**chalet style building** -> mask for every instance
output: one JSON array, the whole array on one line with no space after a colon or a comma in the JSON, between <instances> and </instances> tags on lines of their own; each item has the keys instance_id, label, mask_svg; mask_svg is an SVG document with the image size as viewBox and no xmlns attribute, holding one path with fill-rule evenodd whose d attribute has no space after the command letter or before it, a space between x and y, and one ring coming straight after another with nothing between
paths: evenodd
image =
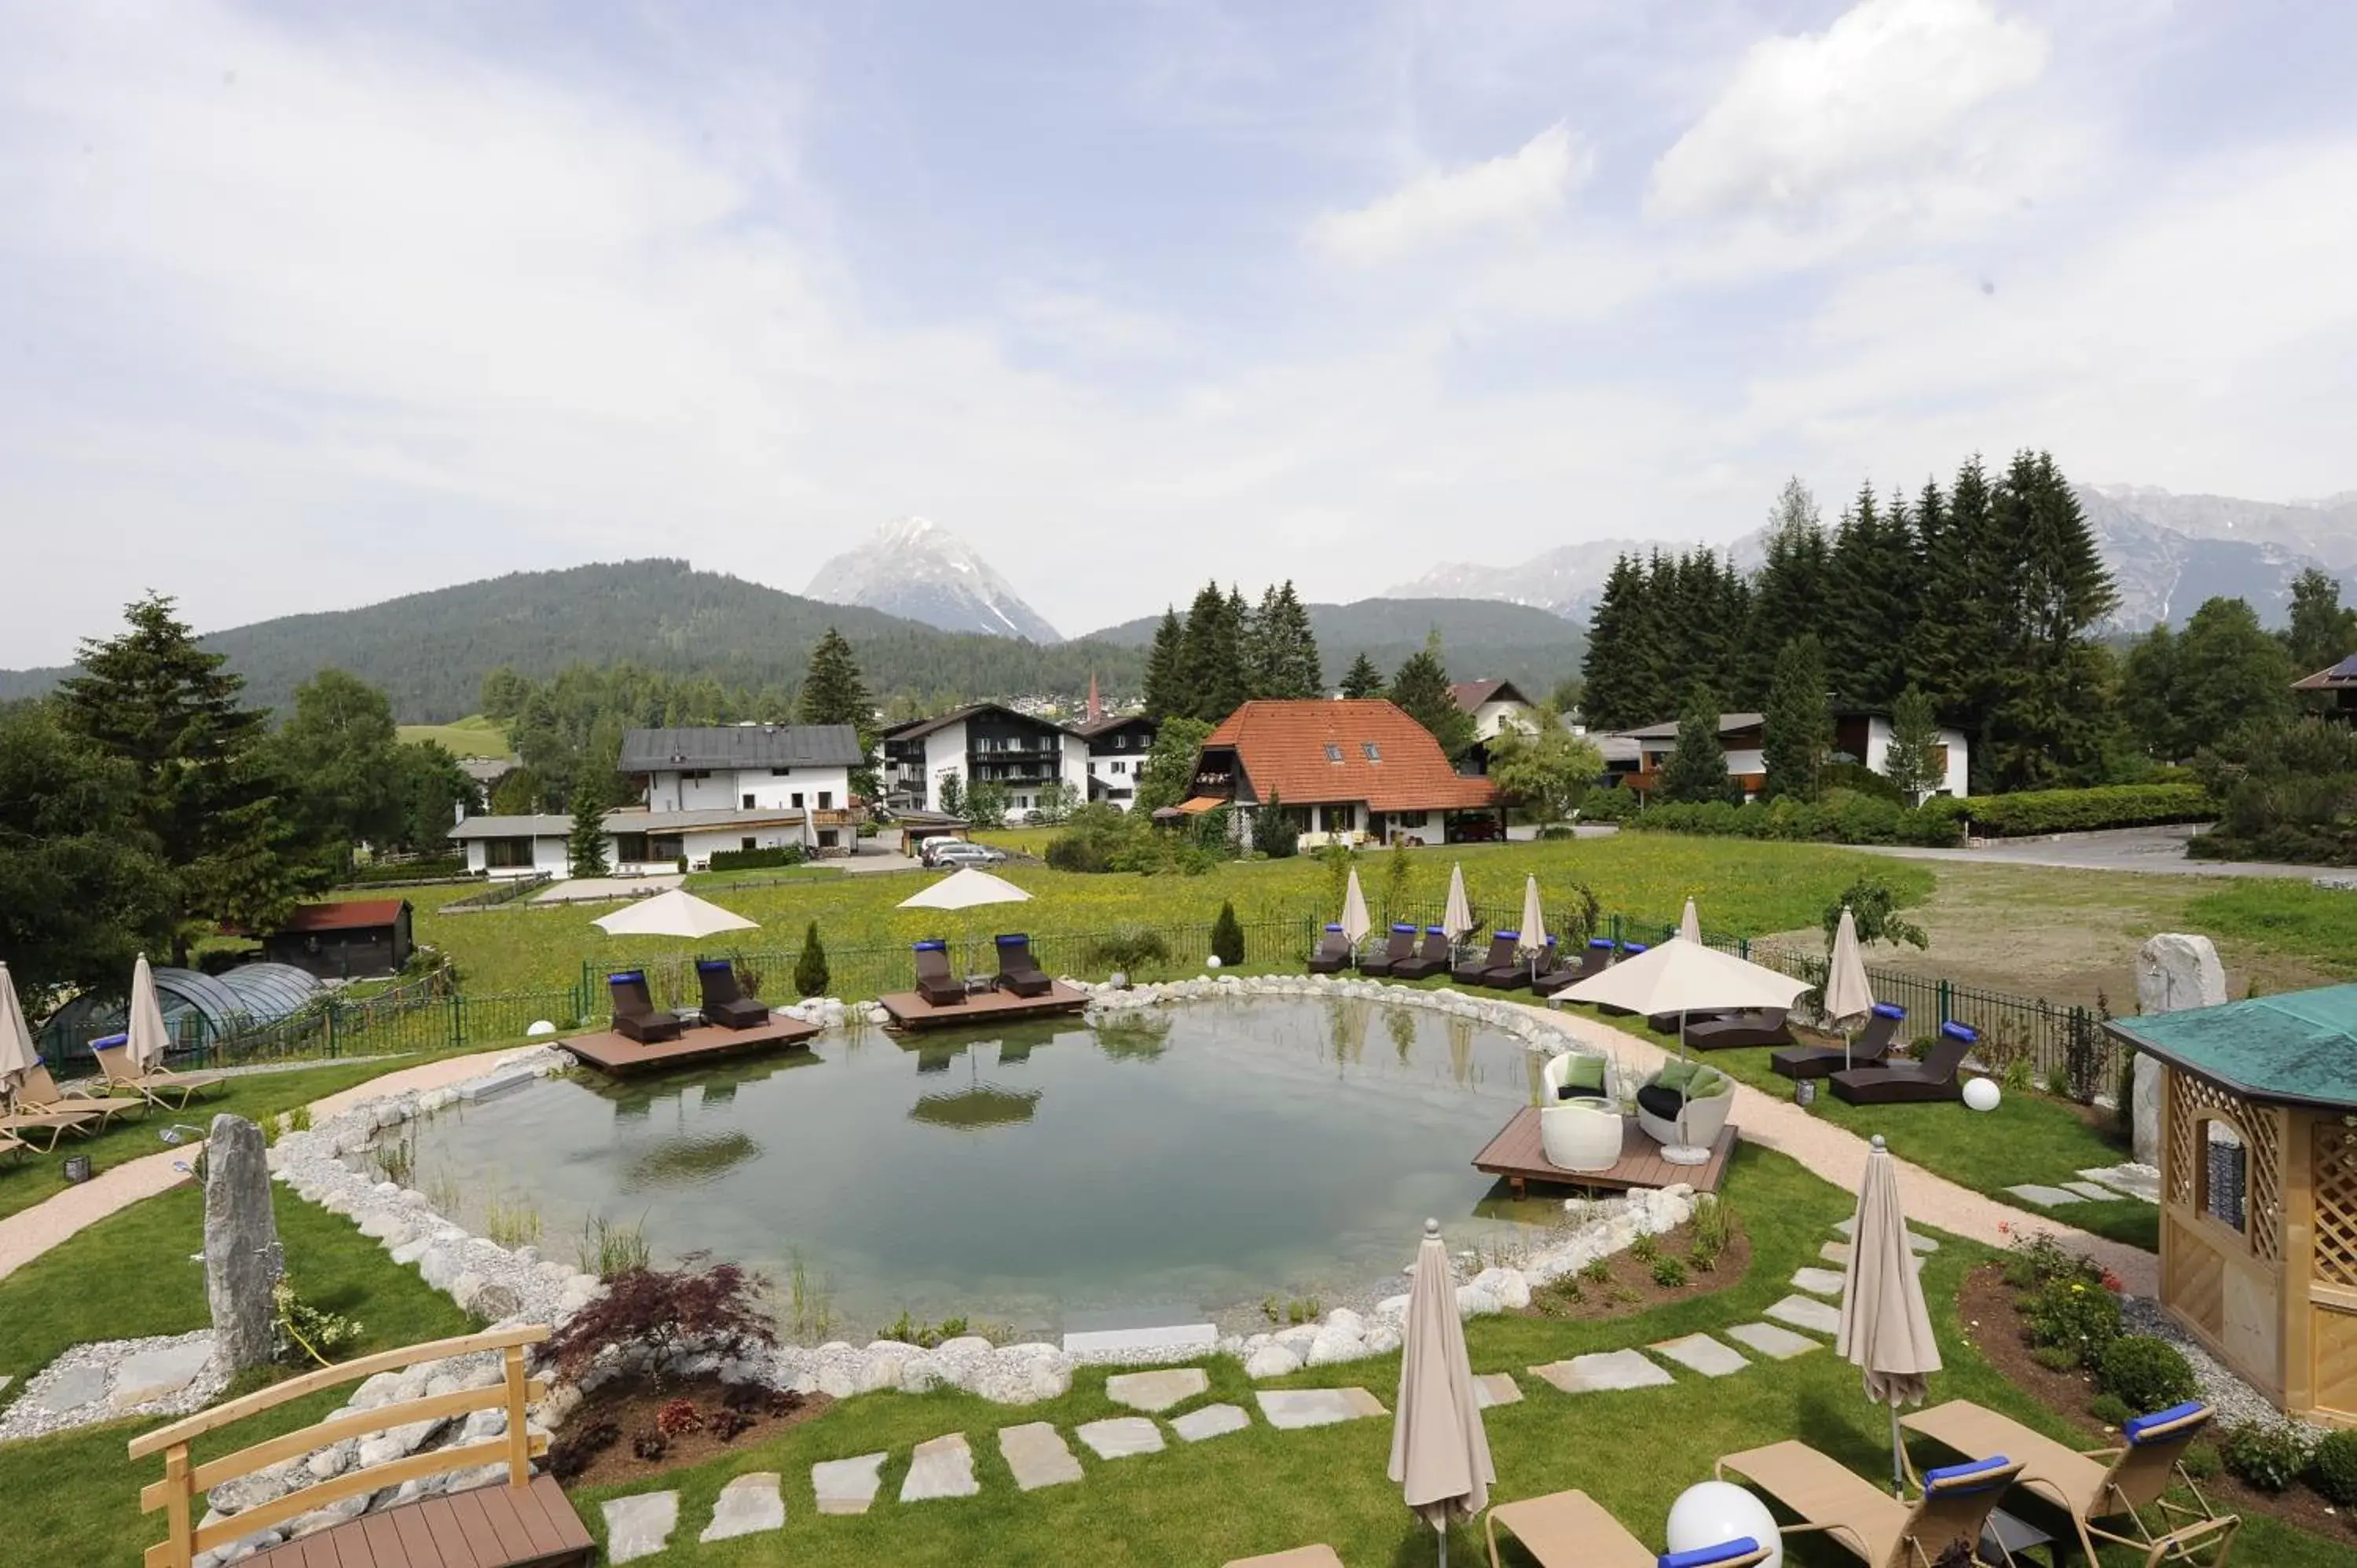
<instances>
[{"instance_id":1,"label":"chalet style building","mask_svg":"<svg viewBox=\"0 0 2357 1568\"><path fill-rule=\"evenodd\" d=\"M931 718L909 721L887 728L883 736L885 800L895 810L942 811L942 784L949 776L959 778L961 790L976 782L993 782L1006 790L1008 811L1017 815L1041 808L1051 785L1068 785L1074 804L1087 798L1089 774L1088 742L1073 730L993 702L968 705Z\"/></svg>"},{"instance_id":2,"label":"chalet style building","mask_svg":"<svg viewBox=\"0 0 2357 1568\"><path fill-rule=\"evenodd\" d=\"M1097 720L1081 725L1076 731L1087 745L1087 799L1128 810L1134 805L1137 779L1158 731L1158 722L1141 714Z\"/></svg>"},{"instance_id":3,"label":"chalet style building","mask_svg":"<svg viewBox=\"0 0 2357 1568\"><path fill-rule=\"evenodd\" d=\"M1407 714L1387 700L1310 700L1248 701L1215 729L1204 743L1189 798L1178 810L1192 814L1222 806L1234 807L1240 832L1248 832L1252 815L1273 805L1289 814L1306 832L1305 843L1452 843L1502 838L1503 811L1489 780L1457 774L1437 741Z\"/></svg>"},{"instance_id":4,"label":"chalet style building","mask_svg":"<svg viewBox=\"0 0 2357 1568\"><path fill-rule=\"evenodd\" d=\"M1459 771L1484 777L1488 773L1489 745L1509 723L1527 731L1537 728L1538 708L1512 682L1501 679L1453 682L1449 692L1458 707L1474 722L1475 743L1459 760Z\"/></svg>"},{"instance_id":5,"label":"chalet style building","mask_svg":"<svg viewBox=\"0 0 2357 1568\"><path fill-rule=\"evenodd\" d=\"M2332 704L2324 710L2346 722L2357 724L2357 654L2353 654L2330 666L2295 682L2292 688L2298 692L2328 694L2319 700Z\"/></svg>"},{"instance_id":6,"label":"chalet style building","mask_svg":"<svg viewBox=\"0 0 2357 1568\"><path fill-rule=\"evenodd\" d=\"M393 975L407 963L413 950L412 906L397 897L297 905L282 927L262 938L264 961L290 965L322 979L335 980Z\"/></svg>"}]
</instances>

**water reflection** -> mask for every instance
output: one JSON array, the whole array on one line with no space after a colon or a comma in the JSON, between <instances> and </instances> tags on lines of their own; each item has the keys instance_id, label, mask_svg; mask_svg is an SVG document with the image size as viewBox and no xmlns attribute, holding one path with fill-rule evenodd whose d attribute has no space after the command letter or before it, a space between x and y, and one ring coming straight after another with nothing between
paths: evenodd
<instances>
[{"instance_id":1,"label":"water reflection","mask_svg":"<svg viewBox=\"0 0 2357 1568\"><path fill-rule=\"evenodd\" d=\"M1338 1070L1360 1063L1363 1058L1366 1033L1371 1021L1373 1003L1362 998L1340 998L1327 1001L1329 1044Z\"/></svg>"},{"instance_id":2,"label":"water reflection","mask_svg":"<svg viewBox=\"0 0 2357 1568\"><path fill-rule=\"evenodd\" d=\"M920 1097L908 1113L910 1120L939 1126L972 1131L1031 1122L1043 1091L1036 1090L1011 1090L986 1084L977 1084L966 1090L949 1094L931 1094Z\"/></svg>"},{"instance_id":3,"label":"water reflection","mask_svg":"<svg viewBox=\"0 0 2357 1568\"><path fill-rule=\"evenodd\" d=\"M1160 1057L1168 1047L1173 1021L1168 1017L1152 1017L1132 1013L1114 1015L1095 1026L1098 1049L1108 1058L1118 1061L1150 1061Z\"/></svg>"},{"instance_id":4,"label":"water reflection","mask_svg":"<svg viewBox=\"0 0 2357 1568\"><path fill-rule=\"evenodd\" d=\"M625 1169L624 1191L707 1184L762 1153L761 1144L739 1130L685 1134L661 1141L631 1160Z\"/></svg>"}]
</instances>

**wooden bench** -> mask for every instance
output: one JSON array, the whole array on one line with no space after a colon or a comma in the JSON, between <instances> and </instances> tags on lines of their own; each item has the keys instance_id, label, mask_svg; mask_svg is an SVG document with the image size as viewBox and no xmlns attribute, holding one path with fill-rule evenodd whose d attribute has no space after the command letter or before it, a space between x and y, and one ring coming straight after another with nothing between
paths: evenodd
<instances>
[{"instance_id":1,"label":"wooden bench","mask_svg":"<svg viewBox=\"0 0 2357 1568\"><path fill-rule=\"evenodd\" d=\"M127 1450L134 1460L162 1453L165 1478L142 1488L142 1512L166 1511L167 1538L145 1553L146 1568L190 1568L194 1556L331 1503L424 1477L493 1463L507 1465L506 1481L412 1500L271 1548L247 1560L249 1568L316 1568L321 1564L368 1564L371 1568L586 1568L593 1560L594 1543L554 1478L533 1477L531 1460L547 1450L547 1439L527 1428L527 1404L546 1393L544 1383L526 1377L524 1348L548 1338L547 1326L531 1326L440 1340L386 1352L309 1372L131 1440ZM507 1412L506 1432L498 1437L413 1455L342 1473L199 1529L199 1498L213 1487L342 1440L422 1421L441 1421L495 1407ZM350 1412L204 1463L191 1465L189 1447L194 1438L317 1391L427 1362L489 1351L501 1351L504 1376L497 1384Z\"/></svg>"}]
</instances>

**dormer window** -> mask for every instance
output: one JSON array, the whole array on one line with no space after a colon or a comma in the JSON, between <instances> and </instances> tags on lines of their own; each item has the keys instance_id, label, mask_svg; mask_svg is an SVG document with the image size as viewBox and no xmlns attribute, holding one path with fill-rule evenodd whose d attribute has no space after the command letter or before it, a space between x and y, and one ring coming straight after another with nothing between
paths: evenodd
<instances>
[{"instance_id":1,"label":"dormer window","mask_svg":"<svg viewBox=\"0 0 2357 1568\"><path fill-rule=\"evenodd\" d=\"M1327 760L1332 763L1340 763L1344 759L1341 746L1336 743L1327 743L1324 748Z\"/></svg>"}]
</instances>

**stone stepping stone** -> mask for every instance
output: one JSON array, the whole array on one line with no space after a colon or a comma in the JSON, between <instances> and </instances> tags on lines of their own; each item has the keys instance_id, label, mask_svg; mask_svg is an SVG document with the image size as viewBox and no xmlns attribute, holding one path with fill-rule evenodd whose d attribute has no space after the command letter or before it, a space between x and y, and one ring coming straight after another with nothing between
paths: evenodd
<instances>
[{"instance_id":1,"label":"stone stepping stone","mask_svg":"<svg viewBox=\"0 0 2357 1568\"><path fill-rule=\"evenodd\" d=\"M817 1512L823 1515L855 1515L866 1513L879 1489L881 1467L888 1455L881 1452L854 1457L813 1464L811 1474Z\"/></svg>"},{"instance_id":2,"label":"stone stepping stone","mask_svg":"<svg viewBox=\"0 0 2357 1568\"><path fill-rule=\"evenodd\" d=\"M1213 1403L1183 1414L1171 1421L1172 1429L1182 1440L1191 1443L1200 1442L1243 1430L1251 1424L1248 1414L1242 1407L1229 1403Z\"/></svg>"},{"instance_id":3,"label":"stone stepping stone","mask_svg":"<svg viewBox=\"0 0 2357 1568\"><path fill-rule=\"evenodd\" d=\"M1763 1316L1792 1326L1828 1335L1837 1334L1841 1316L1837 1307L1813 1297L1798 1295L1788 1295L1767 1308Z\"/></svg>"},{"instance_id":4,"label":"stone stepping stone","mask_svg":"<svg viewBox=\"0 0 2357 1568\"><path fill-rule=\"evenodd\" d=\"M786 1516L779 1472L757 1472L740 1475L726 1483L716 1498L712 1520L697 1539L703 1543L783 1529Z\"/></svg>"},{"instance_id":5,"label":"stone stepping stone","mask_svg":"<svg viewBox=\"0 0 2357 1568\"><path fill-rule=\"evenodd\" d=\"M972 1452L963 1433L952 1433L917 1444L898 1498L901 1503L974 1496L979 1492Z\"/></svg>"},{"instance_id":6,"label":"stone stepping stone","mask_svg":"<svg viewBox=\"0 0 2357 1568\"><path fill-rule=\"evenodd\" d=\"M1909 1230L1909 1240L1911 1250L1919 1253L1931 1253L1938 1251L1940 1244L1936 1239ZM1855 1217L1839 1221L1834 1228L1846 1240L1854 1239Z\"/></svg>"},{"instance_id":7,"label":"stone stepping stone","mask_svg":"<svg viewBox=\"0 0 2357 1568\"><path fill-rule=\"evenodd\" d=\"M2159 1198L2159 1173L2156 1168L2129 1163L2113 1166L2084 1169L2076 1173L2081 1176L2146 1202L2158 1203Z\"/></svg>"},{"instance_id":8,"label":"stone stepping stone","mask_svg":"<svg viewBox=\"0 0 2357 1568\"><path fill-rule=\"evenodd\" d=\"M1156 1414L1208 1391L1208 1375L1202 1369L1184 1368L1121 1374L1108 1378L1105 1391L1114 1403Z\"/></svg>"},{"instance_id":9,"label":"stone stepping stone","mask_svg":"<svg viewBox=\"0 0 2357 1568\"><path fill-rule=\"evenodd\" d=\"M1077 1426L1074 1435L1101 1458L1108 1460L1160 1452L1165 1445L1159 1427L1150 1419L1143 1416L1107 1418Z\"/></svg>"},{"instance_id":10,"label":"stone stepping stone","mask_svg":"<svg viewBox=\"0 0 2357 1568\"><path fill-rule=\"evenodd\" d=\"M1484 1409L1521 1402L1523 1397L1522 1390L1511 1374L1502 1372L1476 1376L1472 1380L1477 1408Z\"/></svg>"},{"instance_id":11,"label":"stone stepping stone","mask_svg":"<svg viewBox=\"0 0 2357 1568\"><path fill-rule=\"evenodd\" d=\"M1821 1348L1820 1342L1769 1323L1760 1322L1734 1326L1725 1330L1727 1336L1760 1354L1780 1360L1792 1358Z\"/></svg>"},{"instance_id":12,"label":"stone stepping stone","mask_svg":"<svg viewBox=\"0 0 2357 1568\"><path fill-rule=\"evenodd\" d=\"M1364 1388L1350 1387L1338 1389L1258 1391L1254 1393L1265 1420L1274 1428L1287 1430L1314 1427L1389 1413Z\"/></svg>"},{"instance_id":13,"label":"stone stepping stone","mask_svg":"<svg viewBox=\"0 0 2357 1568\"><path fill-rule=\"evenodd\" d=\"M2026 1202L2042 1207L2057 1207L2078 1204L2086 1201L2083 1195L2068 1189L2029 1182L2007 1187L2005 1191Z\"/></svg>"},{"instance_id":14,"label":"stone stepping stone","mask_svg":"<svg viewBox=\"0 0 2357 1568\"><path fill-rule=\"evenodd\" d=\"M1001 1429L997 1435L1000 1448L1020 1490L1027 1491L1081 1481L1083 1470L1055 1427L1049 1423L1034 1423Z\"/></svg>"},{"instance_id":15,"label":"stone stepping stone","mask_svg":"<svg viewBox=\"0 0 2357 1568\"><path fill-rule=\"evenodd\" d=\"M110 1403L115 1410L125 1410L178 1394L205 1372L210 1363L213 1347L210 1337L145 1351L125 1358L117 1368Z\"/></svg>"},{"instance_id":16,"label":"stone stepping stone","mask_svg":"<svg viewBox=\"0 0 2357 1568\"><path fill-rule=\"evenodd\" d=\"M30 1412L61 1415L104 1399L107 1391L108 1372L102 1365L71 1369L36 1380L19 1398L19 1402Z\"/></svg>"},{"instance_id":17,"label":"stone stepping stone","mask_svg":"<svg viewBox=\"0 0 2357 1568\"><path fill-rule=\"evenodd\" d=\"M1854 1259L1854 1248L1851 1243L1839 1241L1829 1241L1822 1244L1819 1254L1820 1259L1846 1270Z\"/></svg>"},{"instance_id":18,"label":"stone stepping stone","mask_svg":"<svg viewBox=\"0 0 2357 1568\"><path fill-rule=\"evenodd\" d=\"M678 1519L678 1498L676 1491L664 1490L607 1500L602 1506L608 1534L606 1556L609 1563L622 1563L662 1552Z\"/></svg>"},{"instance_id":19,"label":"stone stepping stone","mask_svg":"<svg viewBox=\"0 0 2357 1568\"><path fill-rule=\"evenodd\" d=\"M1838 1296L1843 1292L1846 1276L1843 1272L1813 1267L1803 1267L1796 1272L1791 1282L1797 1289L1815 1294Z\"/></svg>"},{"instance_id":20,"label":"stone stepping stone","mask_svg":"<svg viewBox=\"0 0 2357 1568\"><path fill-rule=\"evenodd\" d=\"M2069 1190L2077 1193L2092 1201L2132 1201L2129 1196L2095 1182L2081 1179L2061 1184Z\"/></svg>"},{"instance_id":21,"label":"stone stepping stone","mask_svg":"<svg viewBox=\"0 0 2357 1568\"><path fill-rule=\"evenodd\" d=\"M1748 1369L1750 1363L1737 1351L1705 1333L1696 1333L1675 1339L1656 1343L1649 1347L1653 1353L1708 1377L1724 1377Z\"/></svg>"},{"instance_id":22,"label":"stone stepping stone","mask_svg":"<svg viewBox=\"0 0 2357 1568\"><path fill-rule=\"evenodd\" d=\"M1673 1384L1672 1375L1634 1348L1611 1352L1586 1354L1528 1369L1566 1393L1620 1391Z\"/></svg>"}]
</instances>

